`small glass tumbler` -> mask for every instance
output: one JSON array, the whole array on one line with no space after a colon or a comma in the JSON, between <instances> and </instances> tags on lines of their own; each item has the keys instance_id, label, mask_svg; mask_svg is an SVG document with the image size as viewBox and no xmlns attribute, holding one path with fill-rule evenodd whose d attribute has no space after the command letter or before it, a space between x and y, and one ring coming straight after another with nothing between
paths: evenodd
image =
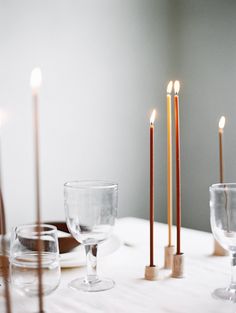
<instances>
[{"instance_id":1,"label":"small glass tumbler","mask_svg":"<svg viewBox=\"0 0 236 313\"><path fill-rule=\"evenodd\" d=\"M223 183L221 184L215 184L210 187L210 218L212 231L215 238L220 244L225 249L230 252L231 260L231 280L229 286L226 288L219 288L214 291L213 294L214 297L226 300L230 300L236 303L236 183Z\"/></svg>"},{"instance_id":2,"label":"small glass tumbler","mask_svg":"<svg viewBox=\"0 0 236 313\"><path fill-rule=\"evenodd\" d=\"M41 258L42 280L42 291L43 295L47 295L53 292L58 286L60 282L61 273L59 259L59 253L57 232L57 228L55 226L44 224L40 224L40 242L39 240L38 225L25 225L14 228L11 238L10 257L10 276L12 285L22 294L29 296L38 296L38 252L37 250L39 241L41 246Z\"/></svg>"},{"instance_id":3,"label":"small glass tumbler","mask_svg":"<svg viewBox=\"0 0 236 313\"><path fill-rule=\"evenodd\" d=\"M80 278L76 279L70 283L70 287L79 290L93 292L111 289L114 285L113 280L106 278L100 279L97 275L97 251L98 245L108 239L112 231L117 213L118 193L118 184L104 181L74 181L65 183L64 188L65 204L66 220L69 229L74 238L84 245L87 259L87 276L84 278Z\"/></svg>"}]
</instances>

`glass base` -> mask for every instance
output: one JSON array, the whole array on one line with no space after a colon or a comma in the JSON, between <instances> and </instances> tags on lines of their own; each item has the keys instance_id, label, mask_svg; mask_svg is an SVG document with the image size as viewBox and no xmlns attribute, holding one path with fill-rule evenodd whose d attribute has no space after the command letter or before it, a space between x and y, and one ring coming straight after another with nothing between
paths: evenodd
<instances>
[{"instance_id":1,"label":"glass base","mask_svg":"<svg viewBox=\"0 0 236 313\"><path fill-rule=\"evenodd\" d=\"M212 294L213 297L217 299L228 300L234 302L236 302L236 289L224 288L219 288L215 290L214 291Z\"/></svg>"},{"instance_id":2,"label":"glass base","mask_svg":"<svg viewBox=\"0 0 236 313\"><path fill-rule=\"evenodd\" d=\"M73 289L82 291L87 292L96 292L108 290L114 287L115 283L113 280L107 278L99 279L92 283L88 283L85 278L79 278L74 280L69 283L69 287Z\"/></svg>"}]
</instances>

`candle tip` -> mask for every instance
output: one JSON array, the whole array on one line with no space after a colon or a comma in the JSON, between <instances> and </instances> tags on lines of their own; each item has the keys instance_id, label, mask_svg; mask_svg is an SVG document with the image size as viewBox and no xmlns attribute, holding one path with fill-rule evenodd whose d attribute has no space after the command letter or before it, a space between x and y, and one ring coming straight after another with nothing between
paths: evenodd
<instances>
[{"instance_id":1,"label":"candle tip","mask_svg":"<svg viewBox=\"0 0 236 313\"><path fill-rule=\"evenodd\" d=\"M42 81L42 76L41 69L38 67L37 67L33 69L31 73L30 84L31 88L34 90L36 90L40 88Z\"/></svg>"},{"instance_id":2,"label":"candle tip","mask_svg":"<svg viewBox=\"0 0 236 313\"><path fill-rule=\"evenodd\" d=\"M152 124L153 126L155 119L156 115L156 111L155 108L152 112L150 119L150 124Z\"/></svg>"},{"instance_id":3,"label":"candle tip","mask_svg":"<svg viewBox=\"0 0 236 313\"><path fill-rule=\"evenodd\" d=\"M174 88L175 94L178 94L180 89L180 83L177 79L174 83Z\"/></svg>"},{"instance_id":4,"label":"candle tip","mask_svg":"<svg viewBox=\"0 0 236 313\"><path fill-rule=\"evenodd\" d=\"M173 85L173 81L170 81L168 84L167 88L167 92L169 95L172 91Z\"/></svg>"},{"instance_id":5,"label":"candle tip","mask_svg":"<svg viewBox=\"0 0 236 313\"><path fill-rule=\"evenodd\" d=\"M224 129L225 123L225 117L223 116L222 115L219 121L219 129L222 130Z\"/></svg>"}]
</instances>

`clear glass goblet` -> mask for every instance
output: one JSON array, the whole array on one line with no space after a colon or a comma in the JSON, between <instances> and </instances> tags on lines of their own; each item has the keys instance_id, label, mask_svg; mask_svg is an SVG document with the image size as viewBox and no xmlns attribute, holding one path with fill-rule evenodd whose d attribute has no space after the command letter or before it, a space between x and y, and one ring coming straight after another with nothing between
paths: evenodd
<instances>
[{"instance_id":1,"label":"clear glass goblet","mask_svg":"<svg viewBox=\"0 0 236 313\"><path fill-rule=\"evenodd\" d=\"M236 303L236 183L223 183L221 184L215 184L210 187L210 218L212 231L215 238L223 247L225 249L229 251L231 258L231 280L229 286L226 288L219 288L214 291L213 294L214 297L226 300L230 300Z\"/></svg>"},{"instance_id":2,"label":"clear glass goblet","mask_svg":"<svg viewBox=\"0 0 236 313\"><path fill-rule=\"evenodd\" d=\"M114 281L110 279L104 278L102 279L97 276L97 251L98 245L108 239L112 231L117 213L118 197L118 184L104 181L73 181L65 183L64 187L65 207L66 219L68 228L75 239L79 242L84 245L86 254L87 266L87 276L84 278L79 278L72 281L69 286L75 289L91 292L101 291L111 289L114 285Z\"/></svg>"},{"instance_id":3,"label":"clear glass goblet","mask_svg":"<svg viewBox=\"0 0 236 313\"><path fill-rule=\"evenodd\" d=\"M10 255L10 271L11 283L21 294L32 297L33 296L38 296L38 252L37 250L39 241L38 225L25 225L14 228L11 238ZM54 226L45 224L41 224L40 227L41 261L42 275L42 291L43 295L48 295L54 291L58 286L60 282L61 273L59 259L59 253L57 232L57 228Z\"/></svg>"}]
</instances>

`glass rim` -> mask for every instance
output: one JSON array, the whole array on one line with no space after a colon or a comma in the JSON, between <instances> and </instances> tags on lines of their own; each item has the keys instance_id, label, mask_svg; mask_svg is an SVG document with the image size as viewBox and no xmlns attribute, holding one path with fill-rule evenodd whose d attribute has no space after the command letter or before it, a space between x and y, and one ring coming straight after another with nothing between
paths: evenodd
<instances>
[{"instance_id":1,"label":"glass rim","mask_svg":"<svg viewBox=\"0 0 236 313\"><path fill-rule=\"evenodd\" d=\"M53 225L44 223L42 224L40 224L40 228L44 228L45 227L50 228L49 230L45 230L41 231L40 229L40 234L43 235L48 234L52 234L57 232L57 227ZM39 226L35 223L33 224L25 224L19 225L13 228L13 230L17 233L18 233L23 229L29 229L34 227L36 230L34 231L37 231L37 226Z\"/></svg>"},{"instance_id":2,"label":"glass rim","mask_svg":"<svg viewBox=\"0 0 236 313\"><path fill-rule=\"evenodd\" d=\"M218 190L223 190L227 188L227 190L236 190L236 183L215 183L217 184L212 184L209 188L210 191L216 190L220 191Z\"/></svg>"},{"instance_id":3,"label":"glass rim","mask_svg":"<svg viewBox=\"0 0 236 313\"><path fill-rule=\"evenodd\" d=\"M69 181L63 184L65 188L75 189L79 190L80 189L108 189L118 187L118 183L112 181L100 180L72 180L74 181Z\"/></svg>"}]
</instances>

